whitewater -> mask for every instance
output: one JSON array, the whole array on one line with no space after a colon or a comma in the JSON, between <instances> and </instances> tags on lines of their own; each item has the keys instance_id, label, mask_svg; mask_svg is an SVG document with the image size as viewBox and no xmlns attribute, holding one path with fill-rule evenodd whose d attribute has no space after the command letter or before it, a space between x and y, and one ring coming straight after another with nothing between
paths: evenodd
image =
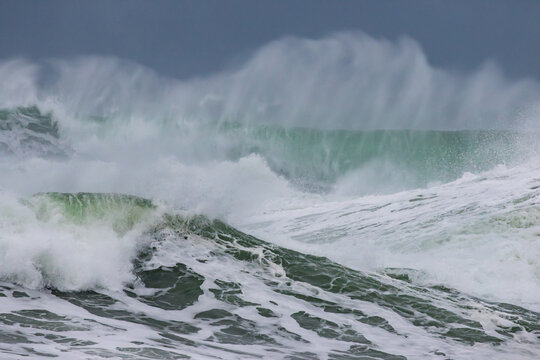
<instances>
[{"instance_id":1,"label":"whitewater","mask_svg":"<svg viewBox=\"0 0 540 360\"><path fill-rule=\"evenodd\" d=\"M149 69L126 60L93 56L35 62L25 59L0 59L0 358L237 359L535 359L540 357L540 83L531 79L509 79L491 62L469 73L433 67L413 38L390 41L356 33L341 33L318 39L286 38L269 43L252 54L247 61L210 76L178 80L164 77Z\"/></svg>"}]
</instances>

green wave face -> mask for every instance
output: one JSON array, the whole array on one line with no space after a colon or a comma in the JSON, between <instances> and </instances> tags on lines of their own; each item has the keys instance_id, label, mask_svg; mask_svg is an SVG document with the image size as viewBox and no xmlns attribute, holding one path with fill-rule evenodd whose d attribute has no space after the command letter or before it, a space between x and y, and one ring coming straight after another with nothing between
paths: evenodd
<instances>
[{"instance_id":1,"label":"green wave face","mask_svg":"<svg viewBox=\"0 0 540 360\"><path fill-rule=\"evenodd\" d=\"M465 172L476 172L488 170L499 164L513 164L528 158L529 154L537 151L536 135L512 131L479 130L475 131L422 131L400 130L356 131L337 131L296 128L284 128L272 126L254 126L246 128L238 124L223 124L222 131L226 134L231 134L240 146L236 149L238 157L250 153L261 154L276 172L304 184L318 184L326 188L346 174L359 169L368 168L389 178L379 180L384 181L406 182L405 187L423 187L432 182L445 182L457 179Z\"/></svg>"},{"instance_id":2,"label":"green wave face","mask_svg":"<svg viewBox=\"0 0 540 360\"><path fill-rule=\"evenodd\" d=\"M41 193L33 196L30 200L26 200L26 203L36 211L36 216L39 220L48 221L58 213L67 221L76 224L89 224L92 222L99 221L110 223L114 230L120 234L123 234L132 229L134 225L149 217L156 207L150 200L144 199L136 196L120 194L82 193Z\"/></svg>"}]
</instances>

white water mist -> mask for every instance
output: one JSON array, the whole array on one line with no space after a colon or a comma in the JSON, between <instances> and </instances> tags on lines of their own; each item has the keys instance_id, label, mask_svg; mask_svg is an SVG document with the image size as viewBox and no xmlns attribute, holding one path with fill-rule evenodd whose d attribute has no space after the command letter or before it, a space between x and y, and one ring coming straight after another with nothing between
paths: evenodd
<instances>
[{"instance_id":1,"label":"white water mist","mask_svg":"<svg viewBox=\"0 0 540 360\"><path fill-rule=\"evenodd\" d=\"M0 106L5 107L27 104L36 104L65 115L102 116L119 119L145 118L152 122L157 118L166 118L172 121L222 121L259 122L320 128L363 129L386 128L454 129L481 128L515 128L535 117L540 103L540 85L533 79L512 80L505 77L495 64L488 62L468 74L431 67L419 44L408 37L395 42L373 38L362 33L353 32L337 34L320 39L287 38L275 41L261 48L244 64L228 71L185 81L165 78L139 65L113 58L85 57L68 60L51 60L40 65L22 59L0 62Z\"/></svg>"}]
</instances>

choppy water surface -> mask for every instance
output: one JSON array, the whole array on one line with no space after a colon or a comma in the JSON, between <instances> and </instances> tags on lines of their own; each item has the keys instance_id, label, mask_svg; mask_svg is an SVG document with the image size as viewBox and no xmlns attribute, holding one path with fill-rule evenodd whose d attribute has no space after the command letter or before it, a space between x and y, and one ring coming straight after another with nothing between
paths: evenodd
<instances>
[{"instance_id":1,"label":"choppy water surface","mask_svg":"<svg viewBox=\"0 0 540 360\"><path fill-rule=\"evenodd\" d=\"M291 39L267 45L243 67L230 73L182 82L164 79L144 68L110 59L89 58L38 65L19 60L0 62L0 245L0 358L237 359L533 359L540 358L540 143L533 111L540 88L534 81L509 81L489 66L468 77L430 68L419 48L409 41L392 44L352 34L314 41Z\"/></svg>"}]
</instances>

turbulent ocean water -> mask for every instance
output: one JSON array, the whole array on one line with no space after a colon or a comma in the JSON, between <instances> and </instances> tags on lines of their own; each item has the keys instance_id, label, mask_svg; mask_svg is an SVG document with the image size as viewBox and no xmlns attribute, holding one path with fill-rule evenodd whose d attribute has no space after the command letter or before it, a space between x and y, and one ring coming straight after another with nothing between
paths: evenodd
<instances>
[{"instance_id":1,"label":"turbulent ocean water","mask_svg":"<svg viewBox=\"0 0 540 360\"><path fill-rule=\"evenodd\" d=\"M490 64L471 74L455 74L431 67L413 40L390 43L353 33L317 40L287 39L267 45L239 68L207 78L178 81L160 77L146 68L114 59L82 58L37 64L18 59L0 63L0 359L35 358L192 359L539 359L540 353L540 147L537 112L540 87L533 80L510 81Z\"/></svg>"}]
</instances>

